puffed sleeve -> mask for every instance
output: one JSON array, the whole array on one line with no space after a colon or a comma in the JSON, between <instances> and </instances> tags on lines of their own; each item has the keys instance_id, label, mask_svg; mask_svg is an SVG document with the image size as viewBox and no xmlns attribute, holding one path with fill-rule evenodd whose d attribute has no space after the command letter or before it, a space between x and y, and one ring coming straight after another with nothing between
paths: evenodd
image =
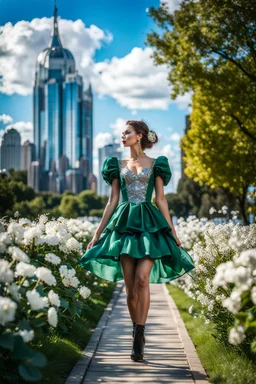
<instances>
[{"instance_id":1,"label":"puffed sleeve","mask_svg":"<svg viewBox=\"0 0 256 384\"><path fill-rule=\"evenodd\" d=\"M172 174L169 164L168 158L165 156L159 156L156 161L154 169L154 177L160 176L162 177L164 186L166 186L169 182L171 178Z\"/></svg>"},{"instance_id":2,"label":"puffed sleeve","mask_svg":"<svg viewBox=\"0 0 256 384\"><path fill-rule=\"evenodd\" d=\"M102 166L101 173L104 180L110 187L114 178L119 178L119 170L118 161L116 157L112 156L108 156L104 161Z\"/></svg>"}]
</instances>

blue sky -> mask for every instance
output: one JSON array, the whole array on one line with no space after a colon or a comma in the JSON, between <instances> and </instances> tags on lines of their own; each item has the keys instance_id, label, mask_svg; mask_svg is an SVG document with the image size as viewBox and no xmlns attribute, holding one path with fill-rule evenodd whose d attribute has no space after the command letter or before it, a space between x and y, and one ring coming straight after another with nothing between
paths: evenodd
<instances>
[{"instance_id":1,"label":"blue sky","mask_svg":"<svg viewBox=\"0 0 256 384\"><path fill-rule=\"evenodd\" d=\"M173 172L173 179L168 187L169 191L175 190L180 174L180 156L179 139L183 134L185 126L185 116L191 111L188 107L190 94L176 101L170 100L167 79L167 68L153 66L153 60L149 58L150 48L144 44L148 33L152 30L160 31L145 10L151 6L159 7L159 0L139 0L107 1L57 0L59 33L64 47L70 49L75 58L78 71L83 77L85 85L92 81L94 100L94 152L95 156L94 173L98 176L97 150L103 143L109 143L113 135L120 141L120 133L123 129L125 120L130 119L142 119L148 123L151 129L155 130L160 136L159 144L152 150L146 152L152 158L164 153L168 158ZM2 118L0 122L1 134L10 124L20 130L22 141L32 138L32 85L36 60L39 52L47 46L50 38L54 0L35 0L31 1L1 0L0 28L4 31L0 51L7 50L10 56L8 60L0 57L0 73L3 85L0 94L0 116L8 115L12 120ZM125 149L124 156L129 156L129 149ZM177 0L170 1L169 5L174 6ZM102 70L105 75L100 75Z\"/></svg>"}]
</instances>

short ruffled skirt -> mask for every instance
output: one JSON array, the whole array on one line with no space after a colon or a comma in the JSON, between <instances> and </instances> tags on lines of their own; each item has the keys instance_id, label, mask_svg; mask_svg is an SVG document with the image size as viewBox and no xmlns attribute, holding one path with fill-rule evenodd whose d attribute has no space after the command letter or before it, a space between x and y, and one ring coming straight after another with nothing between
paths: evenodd
<instances>
[{"instance_id":1,"label":"short ruffled skirt","mask_svg":"<svg viewBox=\"0 0 256 384\"><path fill-rule=\"evenodd\" d=\"M85 253L82 258L78 260L79 264L96 275L106 280L114 282L124 279L123 273L120 261L120 255L127 254L136 259L140 259L147 256L155 260L150 273L149 280L150 283L164 283L175 279L190 271L195 268L192 258L183 247L178 247L170 225L160 211L150 202L144 202L137 204L130 202L123 202L117 206L104 230L96 243L89 249Z\"/></svg>"}]
</instances>

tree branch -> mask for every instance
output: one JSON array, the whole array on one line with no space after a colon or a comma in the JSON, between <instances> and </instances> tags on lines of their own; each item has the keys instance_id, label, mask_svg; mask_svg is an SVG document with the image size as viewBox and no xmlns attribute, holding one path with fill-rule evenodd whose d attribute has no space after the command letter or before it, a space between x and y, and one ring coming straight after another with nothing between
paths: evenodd
<instances>
[{"instance_id":1,"label":"tree branch","mask_svg":"<svg viewBox=\"0 0 256 384\"><path fill-rule=\"evenodd\" d=\"M233 63L247 76L256 84L256 77L248 72L246 70L241 64L232 58L225 54L219 51L211 50L215 53L232 62Z\"/></svg>"},{"instance_id":2,"label":"tree branch","mask_svg":"<svg viewBox=\"0 0 256 384\"><path fill-rule=\"evenodd\" d=\"M235 119L242 132L244 133L254 141L256 142L256 136L251 133L243 124L237 116L236 117L233 113L229 115L231 116L231 117Z\"/></svg>"}]
</instances>

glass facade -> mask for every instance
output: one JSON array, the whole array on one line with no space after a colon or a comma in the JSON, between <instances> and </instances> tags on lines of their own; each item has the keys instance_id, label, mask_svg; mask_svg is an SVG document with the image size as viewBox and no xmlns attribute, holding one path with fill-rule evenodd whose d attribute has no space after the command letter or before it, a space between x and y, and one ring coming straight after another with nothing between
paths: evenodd
<instances>
[{"instance_id":1,"label":"glass facade","mask_svg":"<svg viewBox=\"0 0 256 384\"><path fill-rule=\"evenodd\" d=\"M45 190L45 184L49 185L50 190L56 191L60 188L60 194L67 186L66 182L71 173L73 178L81 177L81 173L87 179L92 170L92 97L91 86L85 93L83 89L83 79L78 74L75 68L75 61L72 53L63 47L58 33L57 16L57 9L55 4L54 11L54 23L51 40L47 48L40 53L37 60L35 79L33 94L33 105L34 139L36 155L36 160L40 161L40 171L44 176L41 177L41 190ZM50 173L51 183L45 183L45 174ZM67 171L75 168L80 168L82 172L78 172L68 173ZM85 183L76 180L73 185L77 188ZM82 165L79 160L83 158ZM58 180L63 180L60 184Z\"/></svg>"}]
</instances>

